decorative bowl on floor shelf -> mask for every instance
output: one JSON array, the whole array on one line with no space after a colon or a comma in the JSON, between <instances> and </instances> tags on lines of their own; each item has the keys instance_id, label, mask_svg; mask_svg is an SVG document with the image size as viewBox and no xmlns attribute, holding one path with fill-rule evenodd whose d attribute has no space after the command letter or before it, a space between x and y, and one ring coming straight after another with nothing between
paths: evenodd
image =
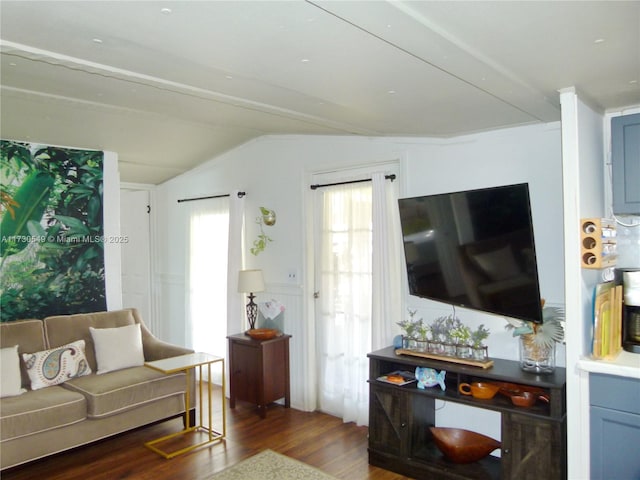
<instances>
[{"instance_id":1,"label":"decorative bowl on floor shelf","mask_svg":"<svg viewBox=\"0 0 640 480\"><path fill-rule=\"evenodd\" d=\"M247 330L246 334L253 339L260 340L268 340L276 337L282 334L280 331L275 329L260 328L258 329L253 329Z\"/></svg>"},{"instance_id":2,"label":"decorative bowl on floor shelf","mask_svg":"<svg viewBox=\"0 0 640 480\"><path fill-rule=\"evenodd\" d=\"M435 444L445 457L455 463L470 463L478 461L490 454L493 451L501 447L501 443L492 438L473 431L457 428L435 427L429 427L434 439Z\"/></svg>"}]
</instances>

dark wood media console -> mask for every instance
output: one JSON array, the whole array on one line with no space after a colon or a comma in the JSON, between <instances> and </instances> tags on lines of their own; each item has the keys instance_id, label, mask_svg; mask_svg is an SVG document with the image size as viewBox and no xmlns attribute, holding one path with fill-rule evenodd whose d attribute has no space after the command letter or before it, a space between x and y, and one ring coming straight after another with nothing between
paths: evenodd
<instances>
[{"instance_id":1,"label":"dark wood media console","mask_svg":"<svg viewBox=\"0 0 640 480\"><path fill-rule=\"evenodd\" d=\"M551 375L537 375L522 371L518 361L495 359L493 367L486 369L405 355L396 355L393 346L367 354L370 364L369 463L413 478L446 479L566 479L566 373L564 368L557 368ZM437 399L500 412L501 416L501 458L490 456L471 464L456 464L444 458L435 445L428 427L435 425L435 403ZM539 402L528 408L514 406L508 397L500 394L489 400L482 400L459 394L458 384L481 380L513 383L541 388L549 397L549 403ZM415 383L399 386L376 380L380 376L398 370L414 371L417 366L446 370L446 390L436 387L420 390Z\"/></svg>"}]
</instances>

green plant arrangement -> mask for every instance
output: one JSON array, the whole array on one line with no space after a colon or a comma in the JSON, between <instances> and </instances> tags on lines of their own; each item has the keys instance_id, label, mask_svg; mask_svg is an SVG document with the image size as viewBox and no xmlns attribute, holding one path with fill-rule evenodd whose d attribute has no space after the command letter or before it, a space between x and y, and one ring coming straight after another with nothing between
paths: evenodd
<instances>
[{"instance_id":1,"label":"green plant arrangement","mask_svg":"<svg viewBox=\"0 0 640 480\"><path fill-rule=\"evenodd\" d=\"M484 324L480 324L477 329L471 332L471 343L474 348L480 348L485 346L484 341L489 337L490 333L489 329L485 329Z\"/></svg>"},{"instance_id":2,"label":"green plant arrangement","mask_svg":"<svg viewBox=\"0 0 640 480\"><path fill-rule=\"evenodd\" d=\"M416 333L417 339L421 341L426 342L428 339L429 334L430 330L430 326L422 321L422 319L421 318L417 324L416 331Z\"/></svg>"},{"instance_id":3,"label":"green plant arrangement","mask_svg":"<svg viewBox=\"0 0 640 480\"><path fill-rule=\"evenodd\" d=\"M270 237L265 234L263 227L263 225L272 226L275 224L276 219L276 215L274 211L261 206L260 209L262 215L256 218L256 222L260 228L260 232L256 240L253 241L253 246L249 251L255 256L264 251L268 243L273 241Z\"/></svg>"},{"instance_id":4,"label":"green plant arrangement","mask_svg":"<svg viewBox=\"0 0 640 480\"><path fill-rule=\"evenodd\" d=\"M449 315L445 317L441 317L436 321L440 321L442 323L442 327L444 334L444 344L455 344L456 342L453 334L462 324L461 320L457 316L453 315Z\"/></svg>"},{"instance_id":5,"label":"green plant arrangement","mask_svg":"<svg viewBox=\"0 0 640 480\"><path fill-rule=\"evenodd\" d=\"M403 331L403 335L408 338L412 339L416 339L416 333L419 327L423 323L422 318L416 321L414 317L417 312L416 310L409 310L408 308L409 319L404 320L396 323L400 326Z\"/></svg>"},{"instance_id":6,"label":"green plant arrangement","mask_svg":"<svg viewBox=\"0 0 640 480\"><path fill-rule=\"evenodd\" d=\"M489 330L481 324L475 331L462 322L459 318L454 315L438 317L430 324L424 322L422 318L416 320L416 310L409 310L409 318L397 323L403 331L403 348L412 351L421 352L443 356L456 357L481 361L488 361L488 349L483 343L489 335Z\"/></svg>"},{"instance_id":7,"label":"green plant arrangement","mask_svg":"<svg viewBox=\"0 0 640 480\"><path fill-rule=\"evenodd\" d=\"M471 332L470 328L462 324L460 324L453 328L450 333L450 336L454 343L460 345L470 345L471 336Z\"/></svg>"}]
</instances>

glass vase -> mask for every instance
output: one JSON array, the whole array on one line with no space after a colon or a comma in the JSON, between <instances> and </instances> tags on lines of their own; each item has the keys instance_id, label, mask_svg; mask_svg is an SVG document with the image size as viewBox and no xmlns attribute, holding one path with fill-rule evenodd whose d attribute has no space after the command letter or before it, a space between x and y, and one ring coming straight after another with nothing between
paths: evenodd
<instances>
[{"instance_id":1,"label":"glass vase","mask_svg":"<svg viewBox=\"0 0 640 480\"><path fill-rule=\"evenodd\" d=\"M416 350L417 344L415 339L411 337L404 336L403 339L403 347L406 349L412 350Z\"/></svg>"},{"instance_id":2,"label":"glass vase","mask_svg":"<svg viewBox=\"0 0 640 480\"><path fill-rule=\"evenodd\" d=\"M440 342L436 340L430 340L428 344L428 349L429 353L438 354L442 354L443 352L443 344Z\"/></svg>"},{"instance_id":3,"label":"glass vase","mask_svg":"<svg viewBox=\"0 0 640 480\"><path fill-rule=\"evenodd\" d=\"M472 347L472 356L473 360L482 361L486 361L488 358L488 347L486 346L480 346L476 347Z\"/></svg>"},{"instance_id":4,"label":"glass vase","mask_svg":"<svg viewBox=\"0 0 640 480\"><path fill-rule=\"evenodd\" d=\"M456 352L455 356L461 358L470 358L471 356L471 345L457 344L456 347Z\"/></svg>"},{"instance_id":5,"label":"glass vase","mask_svg":"<svg viewBox=\"0 0 640 480\"><path fill-rule=\"evenodd\" d=\"M456 354L456 345L452 343L444 342L443 345L443 354L447 356L455 356Z\"/></svg>"},{"instance_id":6,"label":"glass vase","mask_svg":"<svg viewBox=\"0 0 640 480\"><path fill-rule=\"evenodd\" d=\"M553 372L555 368L555 341L550 347L536 343L534 334L520 335L520 367L525 371L540 374L548 374Z\"/></svg>"}]
</instances>

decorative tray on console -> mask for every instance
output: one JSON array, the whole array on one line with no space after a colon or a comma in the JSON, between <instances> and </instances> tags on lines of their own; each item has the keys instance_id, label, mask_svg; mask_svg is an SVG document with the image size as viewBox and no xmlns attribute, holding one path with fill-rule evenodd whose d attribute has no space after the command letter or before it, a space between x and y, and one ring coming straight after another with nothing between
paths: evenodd
<instances>
[{"instance_id":1,"label":"decorative tray on console","mask_svg":"<svg viewBox=\"0 0 640 480\"><path fill-rule=\"evenodd\" d=\"M248 336L255 340L267 340L283 335L279 330L274 329L260 328L257 329L250 329L245 332Z\"/></svg>"},{"instance_id":2,"label":"decorative tray on console","mask_svg":"<svg viewBox=\"0 0 640 480\"><path fill-rule=\"evenodd\" d=\"M453 356L438 354L433 353L402 348L400 348L395 350L396 355L408 355L441 361L466 365L470 366L479 367L485 369L491 368L494 364L493 360L487 359L481 360L477 360L470 358L465 358Z\"/></svg>"}]
</instances>

